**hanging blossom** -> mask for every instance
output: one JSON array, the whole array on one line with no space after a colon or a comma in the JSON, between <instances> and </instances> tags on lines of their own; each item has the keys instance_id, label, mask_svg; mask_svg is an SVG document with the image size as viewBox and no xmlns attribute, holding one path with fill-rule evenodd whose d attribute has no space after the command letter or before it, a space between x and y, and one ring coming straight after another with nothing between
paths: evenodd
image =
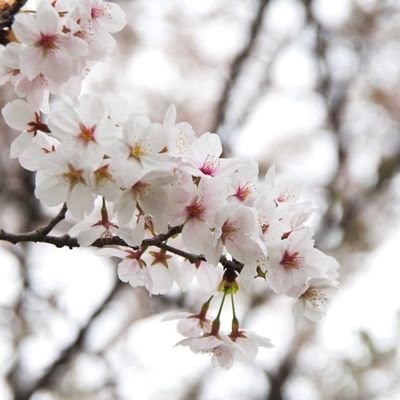
<instances>
[{"instance_id":1,"label":"hanging blossom","mask_svg":"<svg viewBox=\"0 0 400 400\"><path fill-rule=\"evenodd\" d=\"M19 98L8 103L2 110L3 119L17 134L11 146L10 156L17 159L24 168L35 172L35 195L46 206L67 206L71 227L67 233L76 239L80 246L102 246L101 256L118 258L117 274L120 280L134 287L143 287L152 295L168 294L174 287L188 292L193 290L206 300L197 312L181 312L168 316L165 320L177 320L178 332L185 337L177 345L188 347L194 352L210 354L215 365L228 369L237 361L253 361L259 349L272 347L271 340L241 327L235 309L236 292L252 292L255 281L263 282L266 292L289 296L294 300L293 313L297 322L303 319L318 321L326 314L329 299L337 292L338 262L315 247L312 228L306 223L315 210L309 202L301 201L301 187L288 176L278 174L272 166L263 177L259 177L257 162L237 158L223 158L220 138L214 133L197 134L190 124L178 120L175 106L169 106L161 123L131 112L126 100L115 95L102 97L92 94L80 95L80 85L89 68L111 51L115 44L112 34L122 29L125 24L125 15L118 5L100 0L68 1L40 0L36 10L17 15L11 28L18 41L0 47L0 84L11 84ZM232 323L228 330L220 322L230 300ZM48 101L49 94L66 96L70 99L50 108ZM219 308L216 314L210 311L210 303Z\"/></svg>"}]
</instances>

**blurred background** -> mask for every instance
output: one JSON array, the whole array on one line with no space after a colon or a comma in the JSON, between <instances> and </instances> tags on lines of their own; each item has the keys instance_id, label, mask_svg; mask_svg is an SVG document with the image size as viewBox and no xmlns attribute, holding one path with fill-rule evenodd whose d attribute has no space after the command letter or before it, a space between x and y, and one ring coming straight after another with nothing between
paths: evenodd
<instances>
[{"instance_id":1,"label":"blurred background","mask_svg":"<svg viewBox=\"0 0 400 400\"><path fill-rule=\"evenodd\" d=\"M197 132L216 131L224 141L225 155L255 158L262 174L274 163L279 172L287 173L303 186L303 197L312 200L319 210L310 222L316 230L317 247L340 260L340 293L330 304L328 316L319 324L305 323L295 331L289 298L269 295L262 284L252 297L241 296L239 312L245 327L271 339L276 347L262 350L253 364L236 364L229 372L212 368L208 355L195 355L185 348L172 348L179 339L174 322L160 322L167 312L177 309L197 310L196 294L175 290L167 296L149 298L145 291L117 282L115 265L89 250L58 249L44 244L0 244L0 400L93 400L307 400L400 399L400 207L400 4L398 0L134 0L118 2L127 13L128 25L116 38L119 45L110 59L92 68L83 91L121 95L130 101L132 113L145 113L158 122L171 102L177 106L179 121L189 121ZM33 196L33 176L7 157L9 144L15 136L0 119L0 227L13 232L29 231L46 223L57 210L43 209ZM0 88L0 107L14 97L9 86ZM60 233L69 227L64 220L59 226Z\"/></svg>"}]
</instances>

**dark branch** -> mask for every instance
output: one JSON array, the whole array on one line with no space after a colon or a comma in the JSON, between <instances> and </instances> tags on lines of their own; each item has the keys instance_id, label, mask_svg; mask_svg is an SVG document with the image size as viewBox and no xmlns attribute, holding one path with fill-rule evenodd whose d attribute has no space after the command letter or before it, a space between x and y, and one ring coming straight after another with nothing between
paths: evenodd
<instances>
[{"instance_id":1,"label":"dark branch","mask_svg":"<svg viewBox=\"0 0 400 400\"><path fill-rule=\"evenodd\" d=\"M38 234L43 236L43 237L49 234L56 225L64 219L67 211L67 207L65 203L64 204L58 214L46 225L36 230Z\"/></svg>"},{"instance_id":2,"label":"dark branch","mask_svg":"<svg viewBox=\"0 0 400 400\"><path fill-rule=\"evenodd\" d=\"M216 133L220 127L223 126L226 120L226 115L231 94L232 91L239 77L244 64L251 54L255 46L261 30L265 10L270 0L260 0L253 20L250 29L248 42L244 47L237 55L233 61L230 68L229 77L228 77L219 102L217 105L214 123L211 130Z\"/></svg>"},{"instance_id":3,"label":"dark branch","mask_svg":"<svg viewBox=\"0 0 400 400\"><path fill-rule=\"evenodd\" d=\"M14 17L25 4L28 0L16 0L13 4L7 6L2 10L0 12L0 45L6 45L10 41L9 37L10 29L14 21Z\"/></svg>"},{"instance_id":4,"label":"dark branch","mask_svg":"<svg viewBox=\"0 0 400 400\"><path fill-rule=\"evenodd\" d=\"M10 5L5 7L4 9L0 11L0 29L9 28L11 27L14 20L14 17L25 4L28 0L17 0L12 4Z\"/></svg>"},{"instance_id":5,"label":"dark branch","mask_svg":"<svg viewBox=\"0 0 400 400\"><path fill-rule=\"evenodd\" d=\"M114 286L108 295L97 308L86 323L80 330L74 341L61 352L57 358L48 368L44 374L34 385L34 386L25 391L15 394L14 400L29 400L33 394L40 389L48 387L54 380L60 368L61 367L71 361L72 357L81 349L86 335L94 321L112 301L123 285L121 281L116 281Z\"/></svg>"},{"instance_id":6,"label":"dark branch","mask_svg":"<svg viewBox=\"0 0 400 400\"><path fill-rule=\"evenodd\" d=\"M9 233L0 228L0 239L15 244L25 242L43 243L52 244L59 248L64 247L74 248L81 247L76 239L66 234L62 236L52 236L48 234L58 222L65 218L65 214L67 209L65 203L63 207L55 218L50 221L47 225L32 232L17 234ZM144 248L150 246L155 246L185 258L192 263L202 261L206 261L205 257L201 255L192 254L180 249L176 248L165 243L168 239L178 234L182 231L182 225L170 228L167 233L158 235L143 241L140 247ZM118 236L110 238L101 238L96 240L91 246L101 248L107 246L118 245L138 249L139 246L131 246ZM221 264L226 268L231 268L237 271L241 270L243 265L234 260L228 260L224 255L220 259Z\"/></svg>"}]
</instances>

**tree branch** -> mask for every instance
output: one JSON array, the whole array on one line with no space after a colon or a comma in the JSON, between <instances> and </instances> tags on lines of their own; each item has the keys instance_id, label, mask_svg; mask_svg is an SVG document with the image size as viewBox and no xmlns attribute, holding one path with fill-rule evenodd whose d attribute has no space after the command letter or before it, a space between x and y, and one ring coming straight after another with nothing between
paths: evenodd
<instances>
[{"instance_id":1,"label":"tree branch","mask_svg":"<svg viewBox=\"0 0 400 400\"><path fill-rule=\"evenodd\" d=\"M240 52L236 56L231 65L229 75L227 79L219 102L216 107L216 112L214 122L211 131L216 132L225 123L228 106L232 91L238 79L244 64L252 52L256 44L260 32L262 28L262 23L265 10L270 0L260 0L253 20L251 24L248 42Z\"/></svg>"},{"instance_id":2,"label":"tree branch","mask_svg":"<svg viewBox=\"0 0 400 400\"><path fill-rule=\"evenodd\" d=\"M9 28L12 24L14 20L14 17L25 4L28 0L16 0L10 5L5 7L4 9L0 11L0 29Z\"/></svg>"},{"instance_id":3,"label":"tree branch","mask_svg":"<svg viewBox=\"0 0 400 400\"><path fill-rule=\"evenodd\" d=\"M124 284L120 281L116 281L112 289L106 297L96 309L85 324L79 331L74 341L65 348L42 376L32 387L27 390L15 393L14 398L16 400L28 400L38 390L49 386L57 374L61 366L69 362L77 351L82 347L85 337L91 327L93 322L113 300Z\"/></svg>"},{"instance_id":4,"label":"tree branch","mask_svg":"<svg viewBox=\"0 0 400 400\"><path fill-rule=\"evenodd\" d=\"M59 248L63 247L76 248L81 246L76 239L66 234L62 236L52 236L47 234L64 218L67 210L65 203L57 216L51 220L48 224L31 232L18 234L9 233L0 228L0 240L7 241L13 244L25 242L43 243L52 244ZM169 245L165 242L170 238L182 232L183 225L181 225L170 228L168 232L164 234L160 234L148 239L143 240L140 246L132 246L127 243L121 238L117 236L110 238L101 238L92 243L90 247L95 247L102 248L106 246L117 245L131 248L136 250L140 247L154 246L185 258L192 263L203 261L207 259L202 255L193 254ZM221 256L219 262L225 267L240 272L244 265L235 260L228 260L225 256Z\"/></svg>"}]
</instances>

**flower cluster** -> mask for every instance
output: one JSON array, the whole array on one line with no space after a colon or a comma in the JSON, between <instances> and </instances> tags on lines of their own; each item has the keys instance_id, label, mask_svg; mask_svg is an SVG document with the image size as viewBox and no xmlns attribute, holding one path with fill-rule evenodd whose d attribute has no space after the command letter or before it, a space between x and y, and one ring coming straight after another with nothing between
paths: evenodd
<instances>
[{"instance_id":1,"label":"flower cluster","mask_svg":"<svg viewBox=\"0 0 400 400\"><path fill-rule=\"evenodd\" d=\"M104 98L89 93L72 102L49 107L47 95L79 93L80 81L92 64L111 51L115 42L110 34L121 29L125 22L124 14L117 5L99 0L86 0L78 2L41 0L36 11L25 10L16 16L12 29L17 40L1 49L0 66L0 83L11 82L21 99L13 100L3 108L2 114L8 126L20 132L11 145L10 156L17 159L24 168L36 172L35 195L46 206L56 206L66 204L74 224L68 235L76 237L81 246L89 246L100 240L111 245L99 250L102 255L120 259L117 272L120 279L134 287L143 286L152 294L167 294L175 283L186 291L194 279L209 297L198 314L177 314L173 318L179 319L178 329L186 338L179 343L196 352L209 352L220 366L228 369L234 360L253 360L259 346L271 347L270 340L240 329L234 306L234 296L238 290L251 291L254 280L263 279L269 290L296 298L294 309L297 320L303 316L316 322L326 313L326 301L336 291L338 262L314 248L313 230L305 225L312 211L311 204L300 200L299 186L287 177L277 175L273 166L264 177L259 178L257 162L237 158L222 158L222 146L219 136L213 133L197 134L189 123L176 121L175 106L168 108L162 123L151 121L147 116L131 114L125 100L115 96ZM224 334L220 329L220 315L227 295L231 298L233 316L230 334ZM222 297L218 315L209 321L209 303Z\"/></svg>"},{"instance_id":2,"label":"flower cluster","mask_svg":"<svg viewBox=\"0 0 400 400\"><path fill-rule=\"evenodd\" d=\"M42 0L36 10L23 10L16 16L12 27L12 31L15 41L0 49L0 85L9 81L13 85L18 96L27 99L28 103L37 111L42 110L47 112L49 104L49 94L73 96L79 94L81 82L86 75L89 68L96 62L102 59L113 50L115 43L111 33L120 31L125 25L125 14L118 5L100 0L84 0L78 1L58 0L51 2L47 0Z\"/></svg>"}]
</instances>

